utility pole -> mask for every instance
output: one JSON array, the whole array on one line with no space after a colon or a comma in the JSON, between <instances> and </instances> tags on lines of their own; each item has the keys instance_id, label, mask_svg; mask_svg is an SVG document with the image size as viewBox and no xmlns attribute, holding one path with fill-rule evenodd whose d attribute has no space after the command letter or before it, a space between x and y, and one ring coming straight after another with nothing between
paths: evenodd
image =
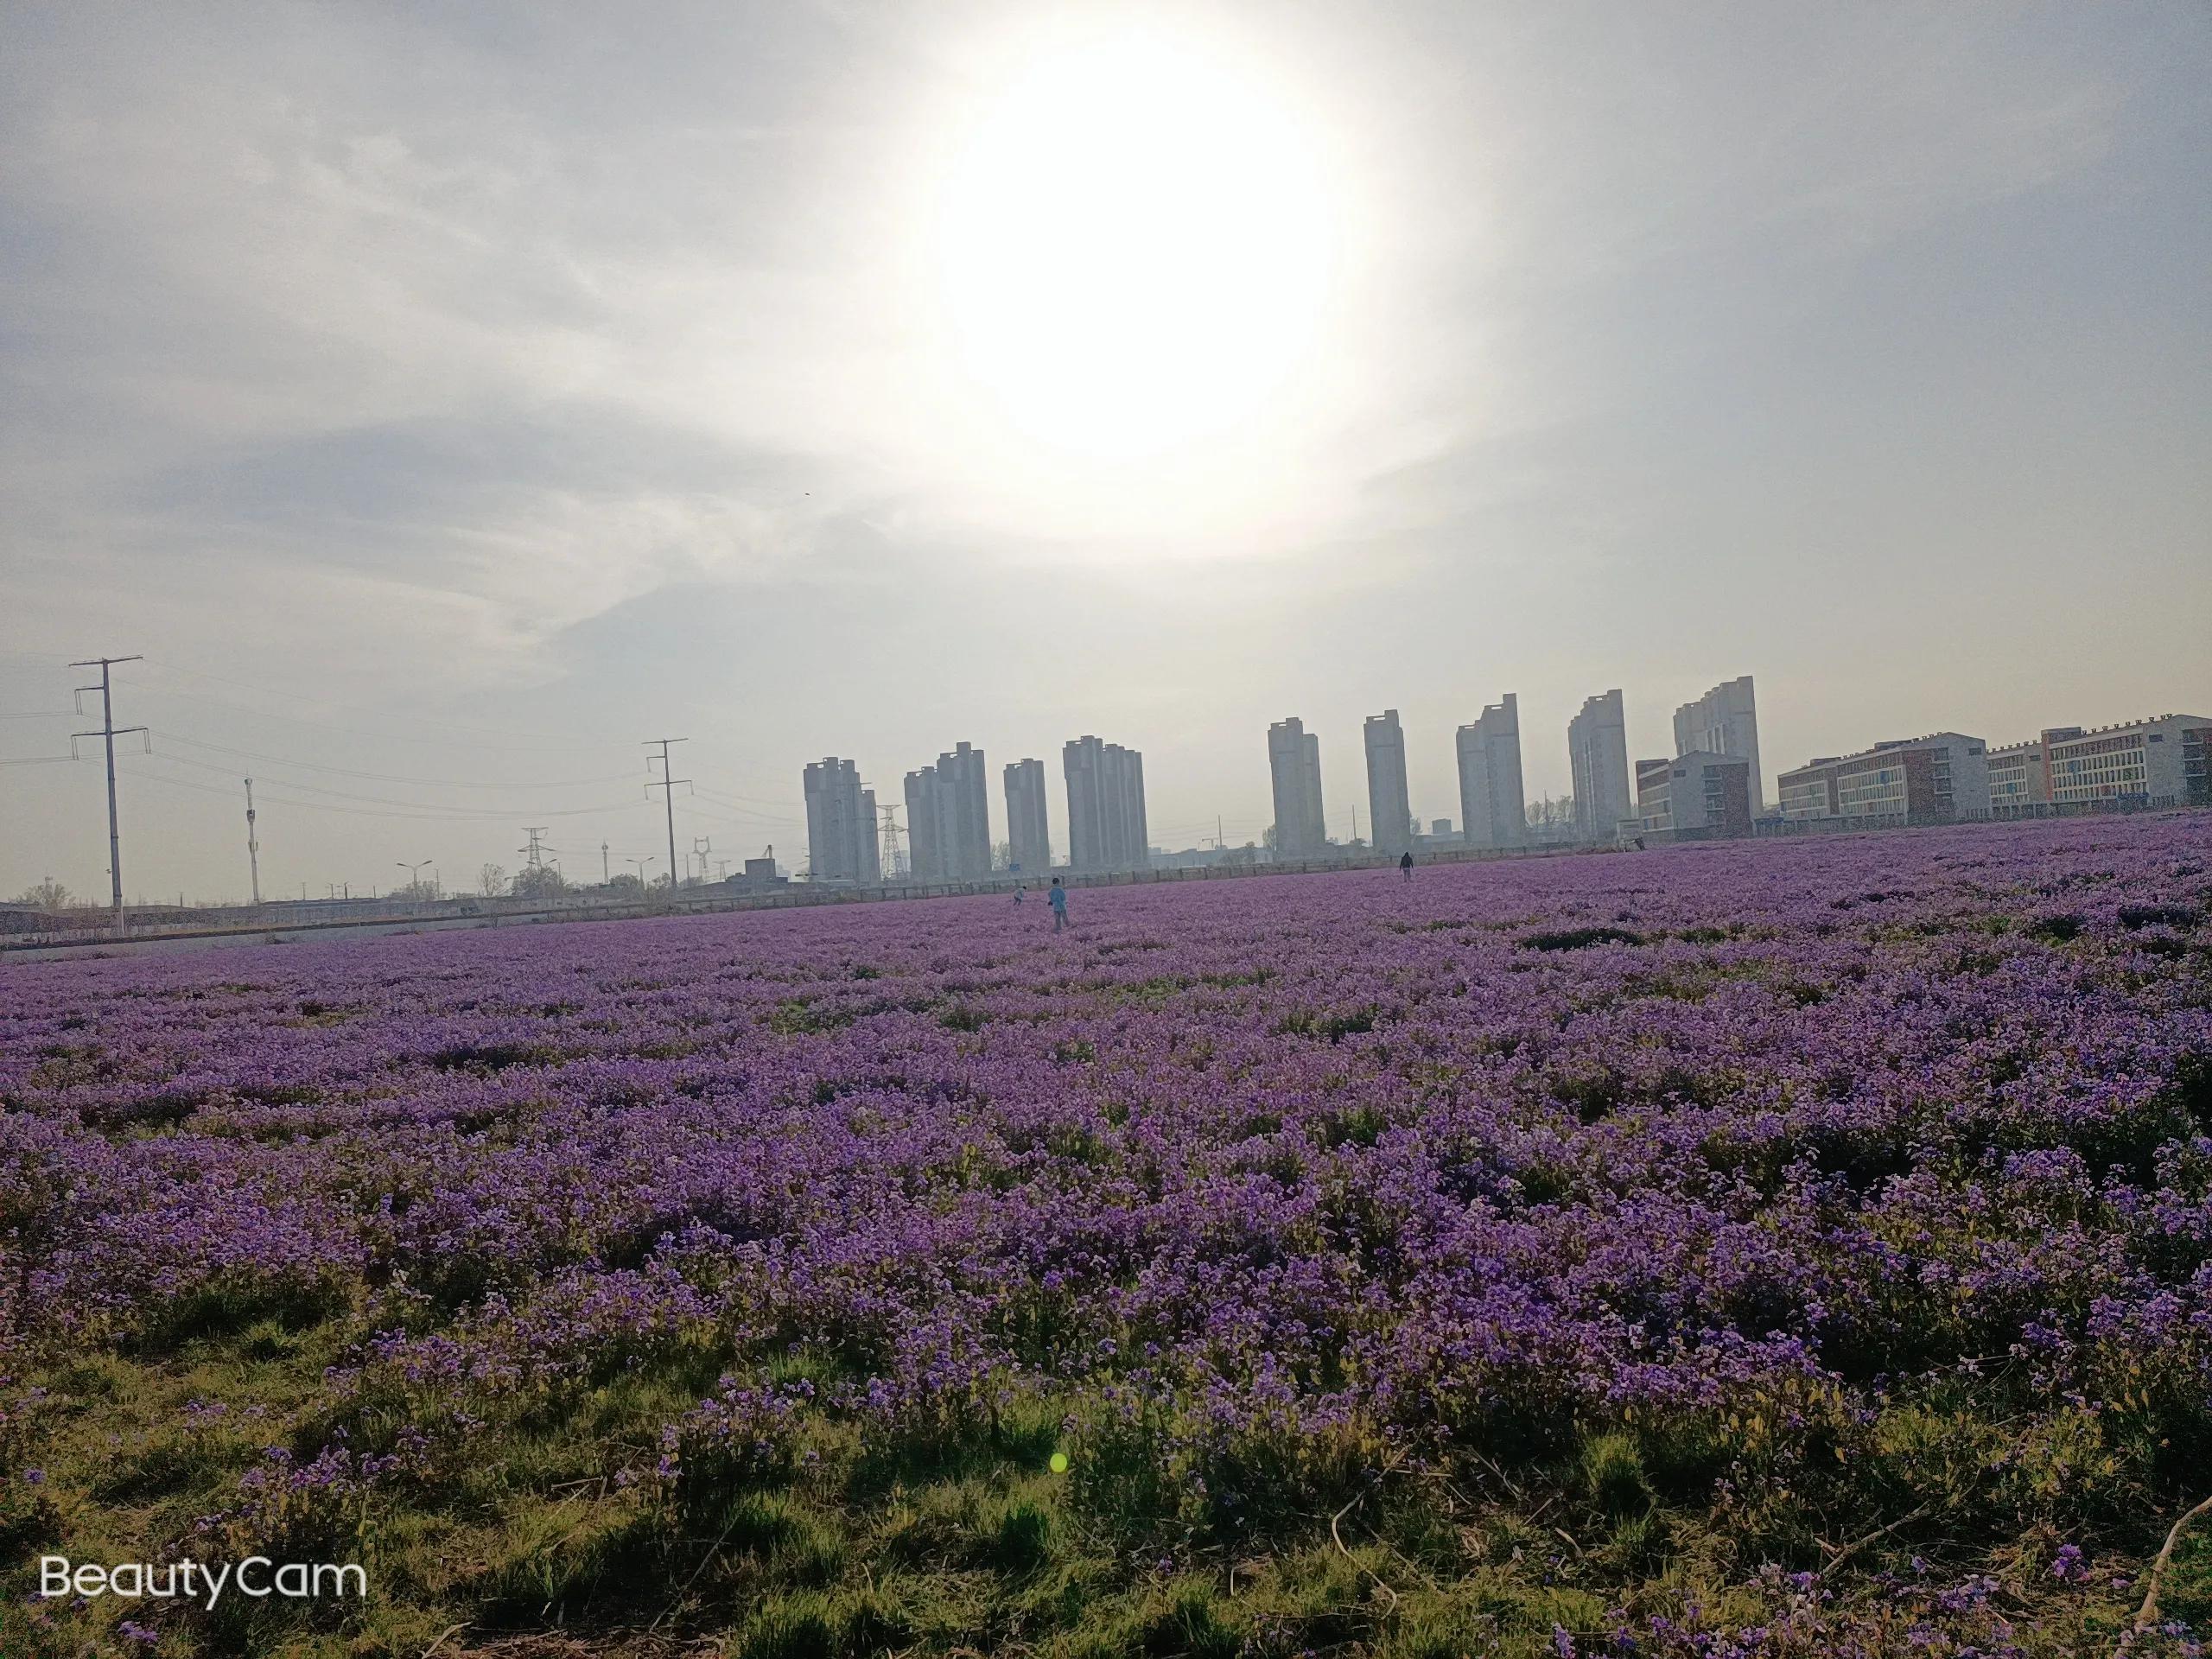
<instances>
[{"instance_id":1,"label":"utility pole","mask_svg":"<svg viewBox=\"0 0 2212 1659\"><path fill-rule=\"evenodd\" d=\"M602 857L602 886L607 885L611 880L608 859L609 843L603 839L601 847Z\"/></svg>"},{"instance_id":2,"label":"utility pole","mask_svg":"<svg viewBox=\"0 0 2212 1659\"><path fill-rule=\"evenodd\" d=\"M112 726L111 668L115 664L142 659L136 656L117 658L88 659L72 663L71 666L99 666L102 677L99 687L103 701L103 727L99 733L73 734L73 753L75 738L101 735L105 741L111 855L111 900L114 925L119 933L125 928L119 857L119 836L113 741L118 731ZM123 728L124 733L146 733L146 727ZM79 713L82 694L96 688L87 686L78 689Z\"/></svg>"},{"instance_id":3,"label":"utility pole","mask_svg":"<svg viewBox=\"0 0 2212 1659\"><path fill-rule=\"evenodd\" d=\"M262 902L258 883L257 863L258 845L256 831L256 812L253 803L251 777L245 780L246 804L246 818L249 833L249 852L251 876L253 905L258 910Z\"/></svg>"},{"instance_id":4,"label":"utility pole","mask_svg":"<svg viewBox=\"0 0 2212 1659\"><path fill-rule=\"evenodd\" d=\"M664 791L667 817L669 861L671 868L671 901L676 895L677 887L676 841L673 823L673 787L679 782L689 785L691 779L674 779L669 753L670 747L688 738L664 738L647 741L645 747L658 744L661 776L658 780L646 785L647 789L659 788ZM649 770L653 757L648 756Z\"/></svg>"}]
</instances>

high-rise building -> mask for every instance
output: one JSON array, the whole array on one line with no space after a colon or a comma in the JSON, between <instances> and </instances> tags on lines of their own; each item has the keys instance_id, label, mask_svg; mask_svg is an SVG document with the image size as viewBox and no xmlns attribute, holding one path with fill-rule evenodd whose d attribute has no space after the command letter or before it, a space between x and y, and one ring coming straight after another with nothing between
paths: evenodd
<instances>
[{"instance_id":1,"label":"high-rise building","mask_svg":"<svg viewBox=\"0 0 2212 1659\"><path fill-rule=\"evenodd\" d=\"M992 867L987 768L983 751L963 741L953 751L938 755L936 769L945 793L947 873L952 880L974 880L988 878Z\"/></svg>"},{"instance_id":2,"label":"high-rise building","mask_svg":"<svg viewBox=\"0 0 2212 1659\"><path fill-rule=\"evenodd\" d=\"M812 880L872 882L880 880L874 793L861 788L855 762L831 757L804 767L804 785L807 815L810 868Z\"/></svg>"},{"instance_id":3,"label":"high-rise building","mask_svg":"<svg viewBox=\"0 0 2212 1659\"><path fill-rule=\"evenodd\" d=\"M1371 846L1379 853L1395 855L1410 849L1414 832L1408 785L1403 735L1396 709L1389 709L1380 715L1368 717L1363 723L1371 825Z\"/></svg>"},{"instance_id":4,"label":"high-rise building","mask_svg":"<svg viewBox=\"0 0 2212 1659\"><path fill-rule=\"evenodd\" d=\"M931 766L908 772L904 777L904 796L907 816L909 874L918 881L945 880L944 790L936 767Z\"/></svg>"},{"instance_id":5,"label":"high-rise building","mask_svg":"<svg viewBox=\"0 0 2212 1659\"><path fill-rule=\"evenodd\" d=\"M1275 826L1275 854L1278 858L1300 858L1321 855L1327 844L1319 757L1318 735L1306 733L1300 719L1289 718L1269 726L1268 738Z\"/></svg>"},{"instance_id":6,"label":"high-rise building","mask_svg":"<svg viewBox=\"0 0 2212 1659\"><path fill-rule=\"evenodd\" d=\"M1872 826L1936 824L1989 817L1991 804L1986 744L1981 739L1943 732L1912 740L1889 741L1850 756L1820 758L1777 777L1782 817L1791 821L1832 819L1859 822Z\"/></svg>"},{"instance_id":7,"label":"high-rise building","mask_svg":"<svg viewBox=\"0 0 2212 1659\"><path fill-rule=\"evenodd\" d=\"M934 765L907 772L905 780L912 873L920 880L950 881L980 880L990 874L990 850L984 753L963 741L953 751L941 753Z\"/></svg>"},{"instance_id":8,"label":"high-rise building","mask_svg":"<svg viewBox=\"0 0 2212 1659\"><path fill-rule=\"evenodd\" d=\"M1003 768L1011 861L1015 869L1026 874L1045 873L1051 866L1046 771L1040 760L1025 759Z\"/></svg>"},{"instance_id":9,"label":"high-rise building","mask_svg":"<svg viewBox=\"0 0 2212 1659\"><path fill-rule=\"evenodd\" d=\"M1071 869L1086 872L1139 869L1149 864L1149 850L1141 757L1138 752L1087 735L1064 745L1063 763L1068 797L1070 861Z\"/></svg>"},{"instance_id":10,"label":"high-rise building","mask_svg":"<svg viewBox=\"0 0 2212 1659\"><path fill-rule=\"evenodd\" d=\"M1586 700L1580 714L1569 722L1568 734L1577 833L1586 842L1612 842L1623 821L1637 817L1630 794L1622 693L1618 688Z\"/></svg>"},{"instance_id":11,"label":"high-rise building","mask_svg":"<svg viewBox=\"0 0 2212 1659\"><path fill-rule=\"evenodd\" d=\"M1675 751L1680 757L1705 753L1747 760L1752 809L1755 817L1763 804L1763 775L1761 771L1752 676L1745 675L1715 686L1701 698L1679 707L1674 717Z\"/></svg>"},{"instance_id":12,"label":"high-rise building","mask_svg":"<svg viewBox=\"0 0 2212 1659\"><path fill-rule=\"evenodd\" d=\"M1456 739L1464 837L1469 846L1490 849L1514 848L1528 844L1528 832L1516 694L1507 693L1498 704L1485 707L1478 721L1459 728Z\"/></svg>"},{"instance_id":13,"label":"high-rise building","mask_svg":"<svg viewBox=\"0 0 2212 1659\"><path fill-rule=\"evenodd\" d=\"M1744 758L1694 752L1669 760L1637 762L1638 816L1643 836L1656 840L1687 840L1749 836L1753 823L1749 785L1751 762Z\"/></svg>"}]
</instances>

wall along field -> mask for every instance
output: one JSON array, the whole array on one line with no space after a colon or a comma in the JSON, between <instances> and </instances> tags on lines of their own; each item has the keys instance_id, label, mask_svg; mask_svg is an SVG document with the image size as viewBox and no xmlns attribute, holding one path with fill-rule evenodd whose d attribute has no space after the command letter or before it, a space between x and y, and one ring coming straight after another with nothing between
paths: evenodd
<instances>
[{"instance_id":1,"label":"wall along field","mask_svg":"<svg viewBox=\"0 0 2212 1659\"><path fill-rule=\"evenodd\" d=\"M1676 849L1659 852L1077 893L1062 936L1039 907L979 899L0 967L1 1637L10 1653L444 1652L1018 1653L1741 1655L2190 1652L2212 1605L2212 1522L2182 1531L2145 1635L2128 1636L2168 1529L2212 1484L2212 823L2202 815ZM33 1598L41 1553L93 1562L359 1561L366 1596L219 1604Z\"/></svg>"}]
</instances>

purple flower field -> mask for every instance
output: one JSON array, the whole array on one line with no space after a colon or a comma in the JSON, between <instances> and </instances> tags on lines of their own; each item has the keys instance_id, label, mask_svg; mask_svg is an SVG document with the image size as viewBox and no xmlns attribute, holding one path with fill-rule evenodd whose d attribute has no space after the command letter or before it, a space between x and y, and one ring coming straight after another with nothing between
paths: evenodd
<instances>
[{"instance_id":1,"label":"purple flower field","mask_svg":"<svg viewBox=\"0 0 2212 1659\"><path fill-rule=\"evenodd\" d=\"M1077 892L1061 937L1040 907L974 899L0 967L2 1638L28 1652L410 1651L438 1650L1023 1653L1743 1655L2191 1652L2212 1599L2212 1548L2185 1530L2144 1634L2130 1634L2166 1532L2212 1484L2212 816L1843 836L1429 868ZM348 1604L32 1603L11 1560L365 1560L373 1592Z\"/></svg>"}]
</instances>

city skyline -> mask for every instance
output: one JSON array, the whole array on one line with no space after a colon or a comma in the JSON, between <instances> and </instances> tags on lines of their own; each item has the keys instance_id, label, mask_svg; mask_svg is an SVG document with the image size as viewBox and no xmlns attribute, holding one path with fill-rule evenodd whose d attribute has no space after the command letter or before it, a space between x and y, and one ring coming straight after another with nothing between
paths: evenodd
<instances>
[{"instance_id":1,"label":"city skyline","mask_svg":"<svg viewBox=\"0 0 2212 1659\"><path fill-rule=\"evenodd\" d=\"M994 817L988 801L983 748L963 740L929 765L905 773L906 798L897 804L905 817L896 826L907 875L917 880L954 881L977 880L991 874L1014 836L1017 792L1039 791L1040 806L1052 797L1043 762L1031 757L1004 767L1002 816ZM805 764L796 803L804 817L772 820L785 826L785 851L779 856L772 843L764 849L785 869L820 880L869 881L893 879L880 838L883 825L874 790L855 762L834 756ZM1471 810L1476 787L1488 801L1521 765L1523 745L1516 694L1510 692L1457 729L1449 755L1456 775L1455 811L1435 820L1451 824L1450 842L1505 851L1533 842L1532 814L1544 800L1573 800L1523 789L1518 840L1480 837L1481 816ZM2086 779L2069 790L2055 775L2053 753L2085 753L2113 747L2109 736L2194 719L2164 712L2094 724L2047 727L2031 738L2005 744L1977 736L1968 741L1987 747L1992 783L1977 810L2090 799ZM1223 839L1222 846L1261 845L1274 819L1217 813L1212 820L1181 824L1173 835L1135 826L1147 822L1142 752L1087 737L1063 744L1062 790L1068 791L1068 758L1095 745L1099 757L1112 755L1117 766L1133 768L1125 790L1113 857L1081 867L1091 870L1132 868L1138 859L1134 846L1166 851L1211 844L1224 825L1233 822L1240 833ZM1322 839L1313 851L1342 851L1354 842L1378 850L1372 830L1375 777L1369 734L1382 731L1389 780L1424 769L1421 745L1407 746L1395 709L1378 715L1362 716L1361 806L1344 810L1343 823L1322 823ZM1726 741L1727 721L1735 721L1738 738L1757 753L1757 717L1752 701L1754 676L1745 673L1677 707L1668 726L1671 733ZM1588 728L1594 734L1590 755L1626 754L1630 700L1618 690L1585 698L1580 710L1567 722L1559 747L1571 772L1574 766L1578 732ZM1264 790L1274 785L1278 741L1294 728L1312 776L1319 772L1319 736L1294 718L1270 722L1266 730ZM704 807L690 804L678 810L687 838L695 824L745 829L761 821L757 812L739 822L721 815L743 809L741 799L709 791ZM1621 827L1641 819L1646 768L1664 766L1667 759L1638 758L1622 766L1628 802L1612 823ZM1928 738L1869 740L1862 731L1858 743L1842 747L1842 760L1853 762L1934 741ZM356 885L333 880L294 882L288 875L270 881L270 897L321 897ZM55 877L50 868L0 893L0 901L43 880L60 879L79 903L99 899L97 890ZM1066 836L1053 839L1048 824L1058 821L1047 807L1042 813L1050 867L1071 868ZM421 861L456 873L439 879L448 891L467 889L467 858ZM637 859L626 853L613 861L657 881L665 879L660 857ZM1782 765L1777 776L1808 773L1839 764L1832 753ZM127 873L128 902L166 902L161 890ZM652 847L663 810L654 805L642 836L634 823L626 845ZM569 850L582 862L611 857L613 842L578 845ZM1763 809L1750 789L1747 767L1743 784L1751 817L1778 810L1784 817L1798 815L1768 800ZM1688 750L1674 757L1707 765L1725 760L1747 760L1723 751ZM1594 845L1611 839L1611 830L1592 826L1577 808L1577 832ZM237 895L219 887L213 893L186 892L181 895L187 902L235 902ZM1411 792L1410 826L1431 823L1427 804ZM868 823L875 830L864 850L851 842L855 824ZM2177 751L2164 757L2167 769L2154 768L2163 786L2174 783ZM398 886L372 874L358 889L370 894ZM811 849L826 833L834 849L831 858L818 863ZM543 843L549 868L558 868L561 849L550 838ZM912 823L923 822L925 849L915 862ZM2000 760L2012 768L2010 783L1998 783L1995 770ZM201 794L231 793L211 782L195 785ZM1700 711L1713 712L1713 723L1699 726ZM957 858L941 849L957 844L967 850ZM917 814L917 789L930 809ZM1278 852L1286 860L1301 855L1296 849ZM1073 791L1064 794L1073 822ZM590 876L580 870L575 880L588 884ZM1399 841L1387 849L1395 852L1411 843ZM686 873L694 868L689 855L681 863ZM244 779L236 797L244 807ZM244 829L234 838L244 849ZM323 768L349 777L346 768ZM740 857L725 862L760 863ZM767 805L766 798L746 798ZM224 769L202 761L206 770ZM326 791L345 798L348 791ZM581 844L588 837L569 836Z\"/></svg>"}]
</instances>

